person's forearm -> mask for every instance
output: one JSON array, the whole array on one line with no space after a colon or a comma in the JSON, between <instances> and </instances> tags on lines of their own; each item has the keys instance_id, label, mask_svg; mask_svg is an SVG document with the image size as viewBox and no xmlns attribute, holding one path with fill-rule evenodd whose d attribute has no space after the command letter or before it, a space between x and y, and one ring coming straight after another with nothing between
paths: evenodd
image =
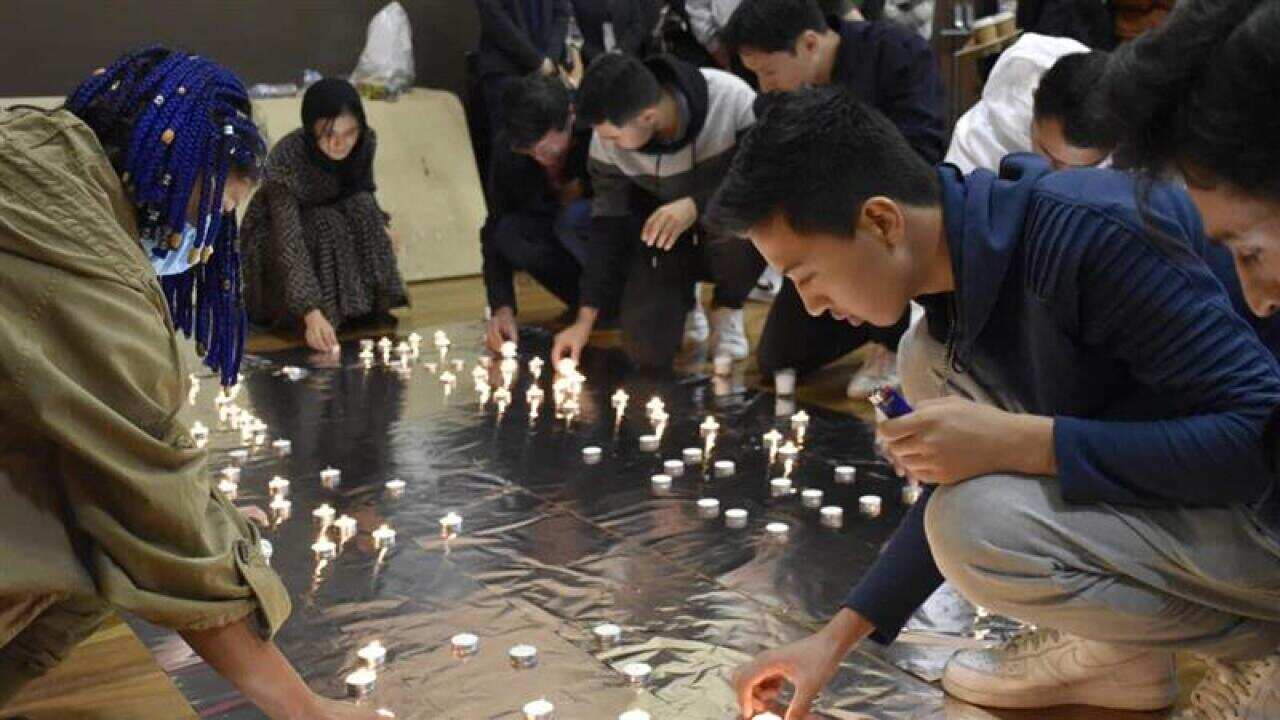
<instances>
[{"instance_id":1,"label":"person's forearm","mask_svg":"<svg viewBox=\"0 0 1280 720\"><path fill-rule=\"evenodd\" d=\"M827 637L831 642L835 643L841 657L845 656L856 646L872 634L875 630L874 624L853 610L846 607L841 609L827 624L819 633Z\"/></svg>"},{"instance_id":2,"label":"person's forearm","mask_svg":"<svg viewBox=\"0 0 1280 720\"><path fill-rule=\"evenodd\" d=\"M289 720L307 717L312 708L314 696L290 663L272 642L263 640L249 627L247 619L215 629L180 631L181 635L191 648L273 720Z\"/></svg>"},{"instance_id":3,"label":"person's forearm","mask_svg":"<svg viewBox=\"0 0 1280 720\"><path fill-rule=\"evenodd\" d=\"M589 331L593 328L599 313L598 309L586 305L580 307L577 318L577 324L584 326Z\"/></svg>"},{"instance_id":4,"label":"person's forearm","mask_svg":"<svg viewBox=\"0 0 1280 720\"><path fill-rule=\"evenodd\" d=\"M1009 471L1030 475L1047 476L1056 476L1058 471L1054 440L1054 418L1025 414L1010 414L1010 419L1008 435L1009 441L1005 454L1004 463Z\"/></svg>"}]
</instances>

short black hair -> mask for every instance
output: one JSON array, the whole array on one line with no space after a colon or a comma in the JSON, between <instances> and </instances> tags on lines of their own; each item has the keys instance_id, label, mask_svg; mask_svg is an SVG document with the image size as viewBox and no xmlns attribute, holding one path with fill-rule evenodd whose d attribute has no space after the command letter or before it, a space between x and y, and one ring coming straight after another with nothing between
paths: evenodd
<instances>
[{"instance_id":1,"label":"short black hair","mask_svg":"<svg viewBox=\"0 0 1280 720\"><path fill-rule=\"evenodd\" d=\"M1060 120L1065 140L1076 147L1110 150L1115 144L1116 136L1108 114L1103 107L1100 84L1105 73L1108 61L1108 53L1100 51L1067 54L1058 59L1052 67L1044 73L1034 94L1034 116L1036 120L1051 118Z\"/></svg>"},{"instance_id":2,"label":"short black hair","mask_svg":"<svg viewBox=\"0 0 1280 720\"><path fill-rule=\"evenodd\" d=\"M655 75L638 58L611 51L592 62L581 83L578 94L579 112L582 122L591 125L607 122L620 127L633 119L644 110L657 104L661 98L661 87Z\"/></svg>"},{"instance_id":3,"label":"short black hair","mask_svg":"<svg viewBox=\"0 0 1280 720\"><path fill-rule=\"evenodd\" d=\"M907 205L928 206L939 204L940 188L935 169L918 156L894 125L876 110L858 100L852 92L840 86L824 86L778 96L743 141L726 178L713 199L708 212L708 223L729 235L741 235L779 212L800 233L825 233L849 237L867 198L884 195Z\"/></svg>"},{"instance_id":4,"label":"short black hair","mask_svg":"<svg viewBox=\"0 0 1280 720\"><path fill-rule=\"evenodd\" d=\"M514 80L509 83L502 93L503 113L503 130L510 145L516 149L526 149L536 144L550 131L565 129L571 112L571 99L567 88L560 78L536 74Z\"/></svg>"},{"instance_id":5,"label":"short black hair","mask_svg":"<svg viewBox=\"0 0 1280 720\"><path fill-rule=\"evenodd\" d=\"M1280 2L1249 0L1182 0L1163 25L1116 49L1106 72L1106 103L1121 134L1115 157L1119 166L1138 171L1147 180L1163 177L1169 170L1181 170L1193 184L1224 184L1254 198L1280 202L1280 142L1276 141L1276 124L1280 111Z\"/></svg>"},{"instance_id":6,"label":"short black hair","mask_svg":"<svg viewBox=\"0 0 1280 720\"><path fill-rule=\"evenodd\" d=\"M729 21L720 34L720 41L732 52L751 50L768 53L787 52L794 54L797 40L804 32L811 30L821 33L829 29L825 16L816 0L744 0L733 13Z\"/></svg>"}]
</instances>

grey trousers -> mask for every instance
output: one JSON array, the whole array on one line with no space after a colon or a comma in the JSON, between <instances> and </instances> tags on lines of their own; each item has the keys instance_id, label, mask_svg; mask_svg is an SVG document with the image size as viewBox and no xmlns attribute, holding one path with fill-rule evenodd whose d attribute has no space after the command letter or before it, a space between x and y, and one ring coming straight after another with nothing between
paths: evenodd
<instances>
[{"instance_id":1,"label":"grey trousers","mask_svg":"<svg viewBox=\"0 0 1280 720\"><path fill-rule=\"evenodd\" d=\"M1244 507L1158 509L1065 503L1056 478L996 474L937 489L926 507L925 529L933 556L944 577L971 602L1024 622L1099 641L1169 650L1186 650L1227 660L1242 660L1270 654L1280 649L1280 547L1264 534ZM898 360L905 394L913 402L951 394L1016 412L1020 406L996 385L948 370L944 347L930 336L922 320L914 324L900 343Z\"/></svg>"}]
</instances>

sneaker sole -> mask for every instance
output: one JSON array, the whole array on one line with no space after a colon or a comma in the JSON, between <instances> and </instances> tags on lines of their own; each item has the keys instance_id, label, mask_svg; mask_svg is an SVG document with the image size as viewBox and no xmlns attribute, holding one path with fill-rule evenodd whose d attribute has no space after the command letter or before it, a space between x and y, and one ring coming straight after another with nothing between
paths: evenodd
<instances>
[{"instance_id":1,"label":"sneaker sole","mask_svg":"<svg viewBox=\"0 0 1280 720\"><path fill-rule=\"evenodd\" d=\"M944 675L942 686L948 694L962 701L978 706L1002 709L1035 709L1069 705L1082 705L1120 710L1153 711L1171 707L1177 700L1177 681L1146 684L1117 686L1104 679L1056 688L1040 688L1003 691L997 694L967 687Z\"/></svg>"}]
</instances>

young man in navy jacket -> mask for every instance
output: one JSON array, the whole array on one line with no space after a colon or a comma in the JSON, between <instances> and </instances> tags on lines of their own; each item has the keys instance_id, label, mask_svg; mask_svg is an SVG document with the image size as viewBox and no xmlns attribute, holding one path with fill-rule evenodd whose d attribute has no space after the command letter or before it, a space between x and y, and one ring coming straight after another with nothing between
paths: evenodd
<instances>
[{"instance_id":1,"label":"young man in navy jacket","mask_svg":"<svg viewBox=\"0 0 1280 720\"><path fill-rule=\"evenodd\" d=\"M774 699L784 678L797 687L787 720L801 718L848 650L869 636L887 644L945 578L973 602L1041 628L998 649L957 653L946 670L947 692L976 704L1018 709L1070 703L1143 710L1169 706L1176 697L1173 650L1196 651L1236 671L1239 718L1280 717L1280 496L1263 448L1264 428L1280 397L1280 376L1273 358L1234 310L1220 283L1194 252L1204 234L1195 207L1181 190L1157 186L1138 212L1132 178L1105 169L1051 173L1044 160L1026 154L1007 158L999 176L983 170L964 178L954 167L931 168L919 159L887 121L838 88L799 92L772 106L748 136L710 209L710 222L750 238L770 262L794 281L809 311L856 323L892 324L914 298L927 313L902 341L899 364L912 413L880 425L879 433L895 467L931 487L829 624L808 639L762 654L735 677L746 718Z\"/></svg>"}]
</instances>

